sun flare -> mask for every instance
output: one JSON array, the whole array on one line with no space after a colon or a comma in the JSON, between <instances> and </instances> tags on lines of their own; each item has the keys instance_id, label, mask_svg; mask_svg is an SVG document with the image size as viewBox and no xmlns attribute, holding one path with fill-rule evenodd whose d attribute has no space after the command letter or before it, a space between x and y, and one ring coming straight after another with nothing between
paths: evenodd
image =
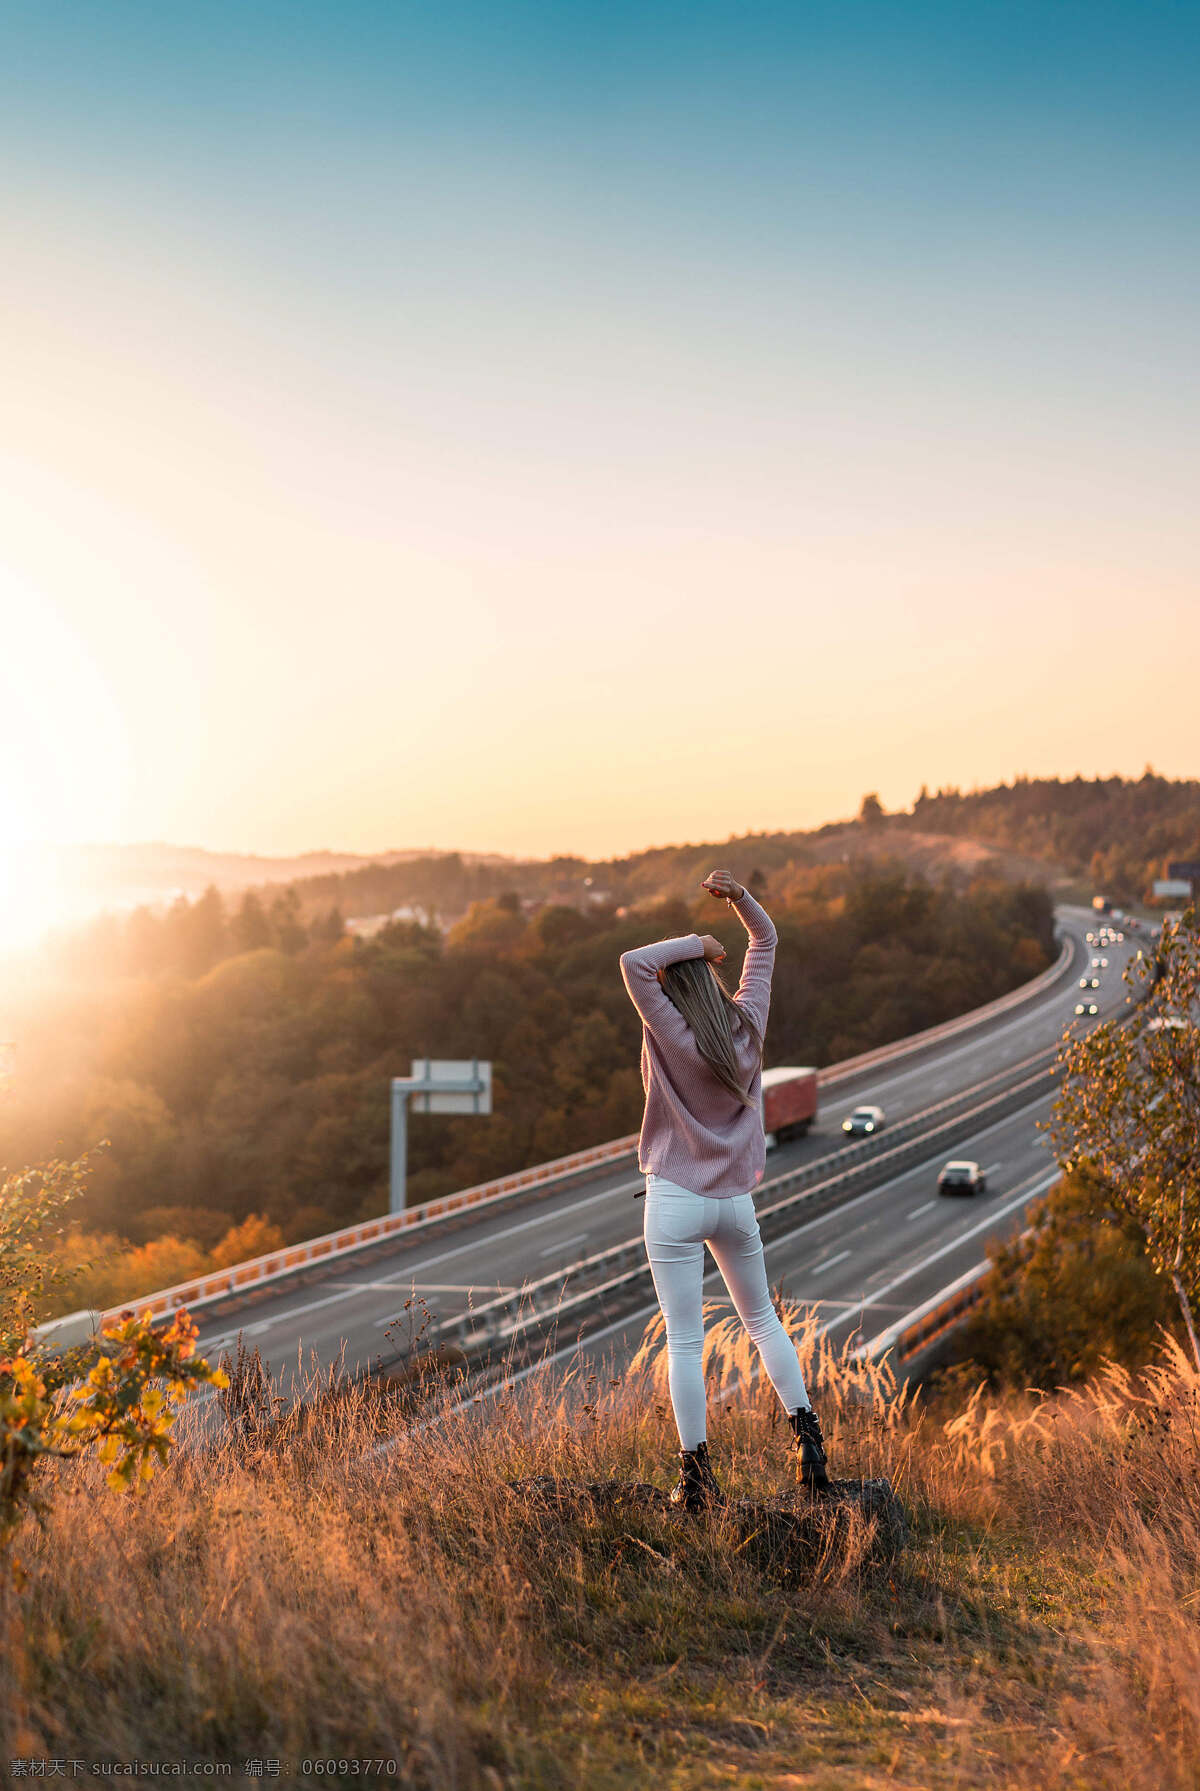
<instances>
[{"instance_id":1,"label":"sun flare","mask_svg":"<svg viewBox=\"0 0 1200 1791\"><path fill-rule=\"evenodd\" d=\"M0 568L0 616L3 620L0 659L0 949L26 944L79 909L79 892L63 890L44 846L74 840L95 840L113 832L118 825L128 788L128 750L120 712L105 677L78 630L47 600L30 590L9 570Z\"/></svg>"}]
</instances>

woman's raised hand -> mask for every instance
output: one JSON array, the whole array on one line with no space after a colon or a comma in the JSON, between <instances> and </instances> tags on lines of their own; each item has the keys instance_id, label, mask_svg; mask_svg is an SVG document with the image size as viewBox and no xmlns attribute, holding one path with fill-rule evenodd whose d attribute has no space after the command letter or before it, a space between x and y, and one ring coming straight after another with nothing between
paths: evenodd
<instances>
[{"instance_id":1,"label":"woman's raised hand","mask_svg":"<svg viewBox=\"0 0 1200 1791\"><path fill-rule=\"evenodd\" d=\"M726 955L725 949L716 938L710 935L701 936L704 958L708 961L721 961Z\"/></svg>"},{"instance_id":2,"label":"woman's raised hand","mask_svg":"<svg viewBox=\"0 0 1200 1791\"><path fill-rule=\"evenodd\" d=\"M745 892L743 887L725 870L714 870L701 884L717 899L726 898L736 901L741 899Z\"/></svg>"}]
</instances>

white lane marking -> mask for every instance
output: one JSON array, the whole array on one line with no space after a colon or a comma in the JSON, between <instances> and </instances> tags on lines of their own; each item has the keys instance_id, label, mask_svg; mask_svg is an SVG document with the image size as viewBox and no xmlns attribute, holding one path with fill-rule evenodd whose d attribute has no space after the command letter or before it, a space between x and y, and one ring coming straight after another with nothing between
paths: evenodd
<instances>
[{"instance_id":1,"label":"white lane marking","mask_svg":"<svg viewBox=\"0 0 1200 1791\"><path fill-rule=\"evenodd\" d=\"M912 1220L934 1208L938 1203L936 1199L931 1199L926 1202L906 1215L907 1220Z\"/></svg>"},{"instance_id":2,"label":"white lane marking","mask_svg":"<svg viewBox=\"0 0 1200 1791\"><path fill-rule=\"evenodd\" d=\"M998 1162L985 1166L984 1171L984 1175L990 1175L997 1172L1003 1167L1002 1163Z\"/></svg>"},{"instance_id":3,"label":"white lane marking","mask_svg":"<svg viewBox=\"0 0 1200 1791\"><path fill-rule=\"evenodd\" d=\"M513 1286L506 1286L498 1284L455 1284L419 1283L413 1282L410 1290L415 1293L472 1293L485 1295L489 1297L514 1294L521 1290ZM394 1293L406 1291L404 1287L398 1288L389 1286L382 1290Z\"/></svg>"},{"instance_id":4,"label":"white lane marking","mask_svg":"<svg viewBox=\"0 0 1200 1791\"><path fill-rule=\"evenodd\" d=\"M897 1173L886 1181L871 1188L832 1209L803 1220L784 1237L773 1241L768 1249L779 1243L790 1241L808 1228L828 1223L840 1223L848 1213L888 1192L909 1176L925 1170L929 1163L938 1161L942 1155L941 1151L935 1151L923 1161ZM995 1121L973 1136L978 1140L1021 1117L1022 1111ZM1028 1106L1032 1107L1045 1103L1045 1094L1033 1097Z\"/></svg>"},{"instance_id":5,"label":"white lane marking","mask_svg":"<svg viewBox=\"0 0 1200 1791\"><path fill-rule=\"evenodd\" d=\"M581 1199L568 1207L548 1200L546 1210L525 1220L426 1258L396 1276L396 1285L404 1285L416 1273L466 1251L476 1251L531 1227L579 1210L600 1200L610 1200L629 1195L644 1185L644 1177L635 1181Z\"/></svg>"},{"instance_id":6,"label":"white lane marking","mask_svg":"<svg viewBox=\"0 0 1200 1791\"><path fill-rule=\"evenodd\" d=\"M586 1242L589 1234L578 1234L572 1237L565 1239L544 1248L538 1252L539 1257L544 1257L564 1250L575 1244Z\"/></svg>"},{"instance_id":7,"label":"white lane marking","mask_svg":"<svg viewBox=\"0 0 1200 1791\"><path fill-rule=\"evenodd\" d=\"M485 1248L494 1242L529 1228L601 1200L611 1200L622 1195L628 1195L643 1184L640 1180L587 1197L567 1208L549 1203L546 1211L481 1238L441 1252L409 1267L387 1282L366 1283L360 1285L387 1291L397 1291L407 1287L415 1276L425 1269L467 1251L478 1251L482 1243ZM245 1329L245 1335L255 1335L275 1324L318 1309L346 1297L344 1292L307 1303L280 1313L273 1319ZM207 1348L215 1347L206 1343Z\"/></svg>"},{"instance_id":8,"label":"white lane marking","mask_svg":"<svg viewBox=\"0 0 1200 1791\"><path fill-rule=\"evenodd\" d=\"M817 1264L809 1267L808 1274L815 1274L820 1273L848 1257L852 1254L849 1249L845 1249Z\"/></svg>"},{"instance_id":9,"label":"white lane marking","mask_svg":"<svg viewBox=\"0 0 1200 1791\"><path fill-rule=\"evenodd\" d=\"M958 1285L965 1285L968 1277L980 1275L989 1267L986 1258L981 1262L971 1267L959 1278L957 1283L950 1283L951 1287ZM884 1327L889 1331L893 1330L898 1332L906 1328L915 1313L922 1311L927 1302L922 1302L915 1308L911 1309L896 1325ZM866 1344L868 1348L878 1340L884 1333L880 1332Z\"/></svg>"},{"instance_id":10,"label":"white lane marking","mask_svg":"<svg viewBox=\"0 0 1200 1791\"><path fill-rule=\"evenodd\" d=\"M285 1323L296 1317L346 1300L346 1292L342 1290L271 1317L240 1328L234 1335L258 1336L280 1324ZM205 1343L204 1347L209 1348L214 1346Z\"/></svg>"},{"instance_id":11,"label":"white lane marking","mask_svg":"<svg viewBox=\"0 0 1200 1791\"><path fill-rule=\"evenodd\" d=\"M345 1291L381 1291L393 1294L409 1290L416 1292L483 1292L499 1294L515 1292L517 1288L494 1284L446 1284L415 1282L409 1283L379 1282L339 1283Z\"/></svg>"},{"instance_id":12,"label":"white lane marking","mask_svg":"<svg viewBox=\"0 0 1200 1791\"><path fill-rule=\"evenodd\" d=\"M548 1213L537 1215L533 1218L513 1225L493 1234L486 1239L464 1244L439 1253L411 1266L407 1273L396 1277L395 1281L384 1285L398 1289L407 1285L420 1270L467 1251L478 1250L481 1241L486 1245L508 1235L528 1229L531 1224L544 1222L546 1218L559 1214L565 1209L555 1206ZM864 1192L829 1213L814 1216L811 1220L803 1221L787 1236L787 1240L776 1240L780 1242L791 1240L808 1227L830 1221L842 1221L848 1213L868 1201L876 1200L905 1175L913 1173L911 1168L886 1182ZM290 1310L248 1328L244 1333L249 1336L258 1336L275 1325L285 1323L292 1318L323 1308L346 1298L344 1292L340 1292ZM574 1207L566 1210L575 1210L603 1199L610 1199L641 1185L641 1179L637 1183L626 1184L621 1188L601 1192L575 1203ZM1009 1123L1017 1116L1011 1115L994 1122L977 1135L984 1138L989 1132ZM211 1350L221 1345L203 1341L203 1348ZM1044 1096L1036 1096L1029 1106L1038 1105L1044 1100ZM648 1314L658 1310L656 1303L643 1309ZM1033 1133L1034 1142L1044 1143L1041 1134ZM1006 1209L990 1215L991 1219L1002 1217ZM615 1325L593 1336L608 1335ZM235 1334L221 1342L232 1342ZM549 1360L557 1360L561 1351ZM1049 1180L1056 1179L1057 1169ZM708 1270L706 1278L716 1271Z\"/></svg>"},{"instance_id":13,"label":"white lane marking","mask_svg":"<svg viewBox=\"0 0 1200 1791\"><path fill-rule=\"evenodd\" d=\"M565 1358L592 1347L617 1331L631 1327L661 1310L655 1301L611 1322L600 1330L573 1340L559 1349L449 1408L442 1416L453 1416L518 1384L533 1374L548 1369ZM881 1295L913 1276L988 1224L1001 1217L1025 1200L1032 1198L1057 1179L1060 1172L1056 1169L1042 1184L1027 1191L968 1233L964 1233L908 1271L888 1287L878 1290ZM875 1305L878 1301L873 1297L870 1302L845 1302L846 1309L819 1325L817 1335L824 1335L853 1315L862 1313L865 1304ZM371 1458L389 1453L408 1433L382 1442L369 1452ZM711 1279L717 1272L715 1265L705 1275L704 1280ZM756 1378L759 1366L755 1363L751 1378Z\"/></svg>"},{"instance_id":14,"label":"white lane marking","mask_svg":"<svg viewBox=\"0 0 1200 1791\"><path fill-rule=\"evenodd\" d=\"M969 1229L957 1234L938 1249L882 1286L874 1290L870 1301L863 1304L874 1304L876 1299L892 1291L979 1233L987 1229L1009 1213L1043 1192L1060 1177L1061 1172L1057 1167L1049 1174L1044 1176L1035 1186L1024 1189L1004 1205ZM831 1325L842 1321L830 1320Z\"/></svg>"}]
</instances>

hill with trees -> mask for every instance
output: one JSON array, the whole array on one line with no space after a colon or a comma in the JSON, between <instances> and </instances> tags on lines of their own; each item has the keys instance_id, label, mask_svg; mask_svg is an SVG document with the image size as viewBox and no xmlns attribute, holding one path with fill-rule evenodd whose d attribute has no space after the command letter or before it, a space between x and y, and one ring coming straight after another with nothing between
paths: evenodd
<instances>
[{"instance_id":1,"label":"hill with trees","mask_svg":"<svg viewBox=\"0 0 1200 1791\"><path fill-rule=\"evenodd\" d=\"M909 815L889 818L896 829L913 828L1006 849L1089 878L1111 896L1126 903L1142 899L1168 858L1200 860L1200 780L1166 780L1148 766L1140 779L1017 779L1010 785L964 794L954 789L920 792Z\"/></svg>"}]
</instances>

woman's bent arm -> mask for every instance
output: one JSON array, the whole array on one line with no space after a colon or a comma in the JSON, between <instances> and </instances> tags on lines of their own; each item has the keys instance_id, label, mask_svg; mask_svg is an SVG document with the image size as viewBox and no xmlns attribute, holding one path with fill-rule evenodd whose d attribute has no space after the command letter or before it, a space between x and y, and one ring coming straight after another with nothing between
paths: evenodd
<instances>
[{"instance_id":1,"label":"woman's bent arm","mask_svg":"<svg viewBox=\"0 0 1200 1791\"><path fill-rule=\"evenodd\" d=\"M765 1033L766 1027L777 938L777 932L768 914L744 887L742 896L731 904L747 928L749 940L735 1001L746 1008L758 1026L760 1034Z\"/></svg>"},{"instance_id":2,"label":"woman's bent arm","mask_svg":"<svg viewBox=\"0 0 1200 1791\"><path fill-rule=\"evenodd\" d=\"M645 1023L652 1027L685 1023L657 980L657 971L673 963L705 955L702 937L694 934L667 939L629 950L621 955L620 968L627 992Z\"/></svg>"}]
</instances>

